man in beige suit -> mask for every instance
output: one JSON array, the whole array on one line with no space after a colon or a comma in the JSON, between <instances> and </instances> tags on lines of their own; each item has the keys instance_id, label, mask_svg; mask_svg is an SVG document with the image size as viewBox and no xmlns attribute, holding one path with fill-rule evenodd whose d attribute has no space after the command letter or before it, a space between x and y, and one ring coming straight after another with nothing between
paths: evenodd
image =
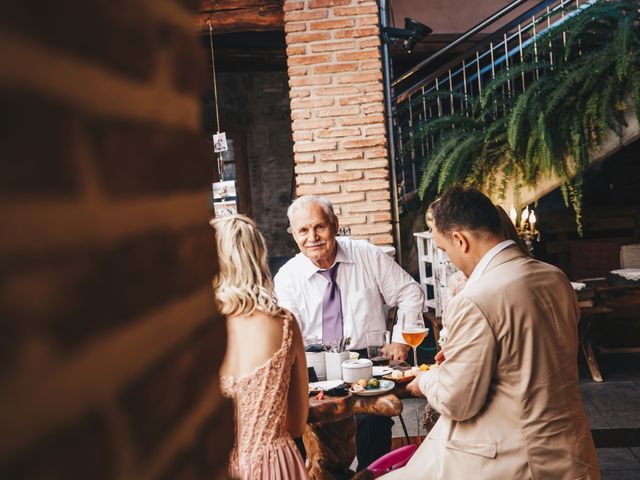
<instances>
[{"instance_id":1,"label":"man in beige suit","mask_svg":"<svg viewBox=\"0 0 640 480\"><path fill-rule=\"evenodd\" d=\"M413 393L422 392L441 417L406 467L383 477L387 479L443 479L447 480L486 479L504 480L523 479L600 479L594 445L579 392L577 361L577 327L579 312L575 293L565 275L556 268L528 257L510 240L506 240L501 231L498 213L489 199L478 191L457 188L449 191L434 206L434 237L439 248L445 250L451 260L469 279L463 291L451 300L445 318L449 331L448 339L443 348L444 361L421 376L408 386Z\"/></svg>"}]
</instances>

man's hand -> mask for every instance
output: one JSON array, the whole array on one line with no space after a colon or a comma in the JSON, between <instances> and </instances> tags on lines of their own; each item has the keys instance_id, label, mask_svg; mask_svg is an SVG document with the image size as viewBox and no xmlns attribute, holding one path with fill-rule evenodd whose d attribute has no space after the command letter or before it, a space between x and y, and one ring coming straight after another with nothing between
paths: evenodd
<instances>
[{"instance_id":1,"label":"man's hand","mask_svg":"<svg viewBox=\"0 0 640 480\"><path fill-rule=\"evenodd\" d=\"M383 354L391 361L405 361L411 346L399 343L390 343L392 344L386 345L382 348Z\"/></svg>"},{"instance_id":2,"label":"man's hand","mask_svg":"<svg viewBox=\"0 0 640 480\"><path fill-rule=\"evenodd\" d=\"M406 391L409 392L412 396L419 397L425 397L425 396L422 392L419 387L419 382L420 374L418 374L411 382L406 385Z\"/></svg>"},{"instance_id":3,"label":"man's hand","mask_svg":"<svg viewBox=\"0 0 640 480\"><path fill-rule=\"evenodd\" d=\"M434 358L435 361L438 365L442 363L445 359L444 353L443 350L439 350L441 351L438 351Z\"/></svg>"}]
</instances>

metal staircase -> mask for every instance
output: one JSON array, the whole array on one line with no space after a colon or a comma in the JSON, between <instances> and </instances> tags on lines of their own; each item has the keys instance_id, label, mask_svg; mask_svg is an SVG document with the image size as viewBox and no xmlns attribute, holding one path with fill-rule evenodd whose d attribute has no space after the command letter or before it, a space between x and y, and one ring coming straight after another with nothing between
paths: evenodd
<instances>
[{"instance_id":1,"label":"metal staircase","mask_svg":"<svg viewBox=\"0 0 640 480\"><path fill-rule=\"evenodd\" d=\"M480 94L488 83L502 73L515 68L522 62L525 49L532 48L537 61L544 61L550 69L554 66L553 47L540 44L549 40L543 34L550 28L560 27L567 19L594 4L595 0L581 0L541 1L502 27L483 38L480 43L444 65L434 68L437 61L477 35L487 31L506 15L527 2L516 0L466 32L453 42L431 56L392 82L392 97L394 160L392 165L397 183L398 210L402 211L405 205L416 195L425 159L437 138L429 136L415 143L409 151L404 151L406 142L411 138L416 126L450 114L466 115L470 108L469 99ZM544 72L535 70L515 75L503 86L506 96L516 96L526 90L529 84ZM562 35L560 40L566 43L566 35ZM432 93L446 91L445 96Z\"/></svg>"}]
</instances>

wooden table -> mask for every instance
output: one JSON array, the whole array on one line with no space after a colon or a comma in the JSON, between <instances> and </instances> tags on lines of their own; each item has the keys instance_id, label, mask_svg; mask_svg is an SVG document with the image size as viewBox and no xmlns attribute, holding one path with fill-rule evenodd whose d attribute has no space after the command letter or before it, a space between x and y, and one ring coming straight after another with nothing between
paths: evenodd
<instances>
[{"instance_id":1,"label":"wooden table","mask_svg":"<svg viewBox=\"0 0 640 480\"><path fill-rule=\"evenodd\" d=\"M348 478L353 478L355 473L349 468L355 457L355 445L356 425L355 414L367 414L387 416L398 416L402 411L402 401L392 393L382 395L374 396L360 396L349 394L344 397L325 397L322 401L310 397L309 414L308 421L303 438L308 460L310 478L316 480L328 480Z\"/></svg>"},{"instance_id":2,"label":"wooden table","mask_svg":"<svg viewBox=\"0 0 640 480\"><path fill-rule=\"evenodd\" d=\"M579 342L581 350L585 357L592 379L596 382L601 383L603 379L592 348L591 339L590 335L593 321L598 318L611 312L610 308L602 306L596 306L592 307L581 307L581 315L579 323Z\"/></svg>"},{"instance_id":3,"label":"wooden table","mask_svg":"<svg viewBox=\"0 0 640 480\"><path fill-rule=\"evenodd\" d=\"M640 311L640 285L636 282L628 281L616 275L610 275L606 280L585 282L588 287L595 289L594 307L581 307L581 317L579 326L580 344L593 380L597 382L602 382L603 378L594 355L591 343L591 331L593 322L610 322L622 319L631 324L634 320L637 324L640 317L637 312ZM622 348L618 350L629 350L636 351L638 348ZM600 352L613 349L599 348Z\"/></svg>"}]
</instances>

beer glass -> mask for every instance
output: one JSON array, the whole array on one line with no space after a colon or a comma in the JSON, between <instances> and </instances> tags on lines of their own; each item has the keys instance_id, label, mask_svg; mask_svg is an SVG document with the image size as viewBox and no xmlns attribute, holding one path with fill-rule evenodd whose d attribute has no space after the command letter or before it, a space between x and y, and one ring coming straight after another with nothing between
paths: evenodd
<instances>
[{"instance_id":1,"label":"beer glass","mask_svg":"<svg viewBox=\"0 0 640 480\"><path fill-rule=\"evenodd\" d=\"M422 312L418 313L403 313L400 317L400 326L403 338L404 338L405 342L413 348L414 365L418 366L417 357L417 347L420 345L427 335L429 331L425 326Z\"/></svg>"}]
</instances>

